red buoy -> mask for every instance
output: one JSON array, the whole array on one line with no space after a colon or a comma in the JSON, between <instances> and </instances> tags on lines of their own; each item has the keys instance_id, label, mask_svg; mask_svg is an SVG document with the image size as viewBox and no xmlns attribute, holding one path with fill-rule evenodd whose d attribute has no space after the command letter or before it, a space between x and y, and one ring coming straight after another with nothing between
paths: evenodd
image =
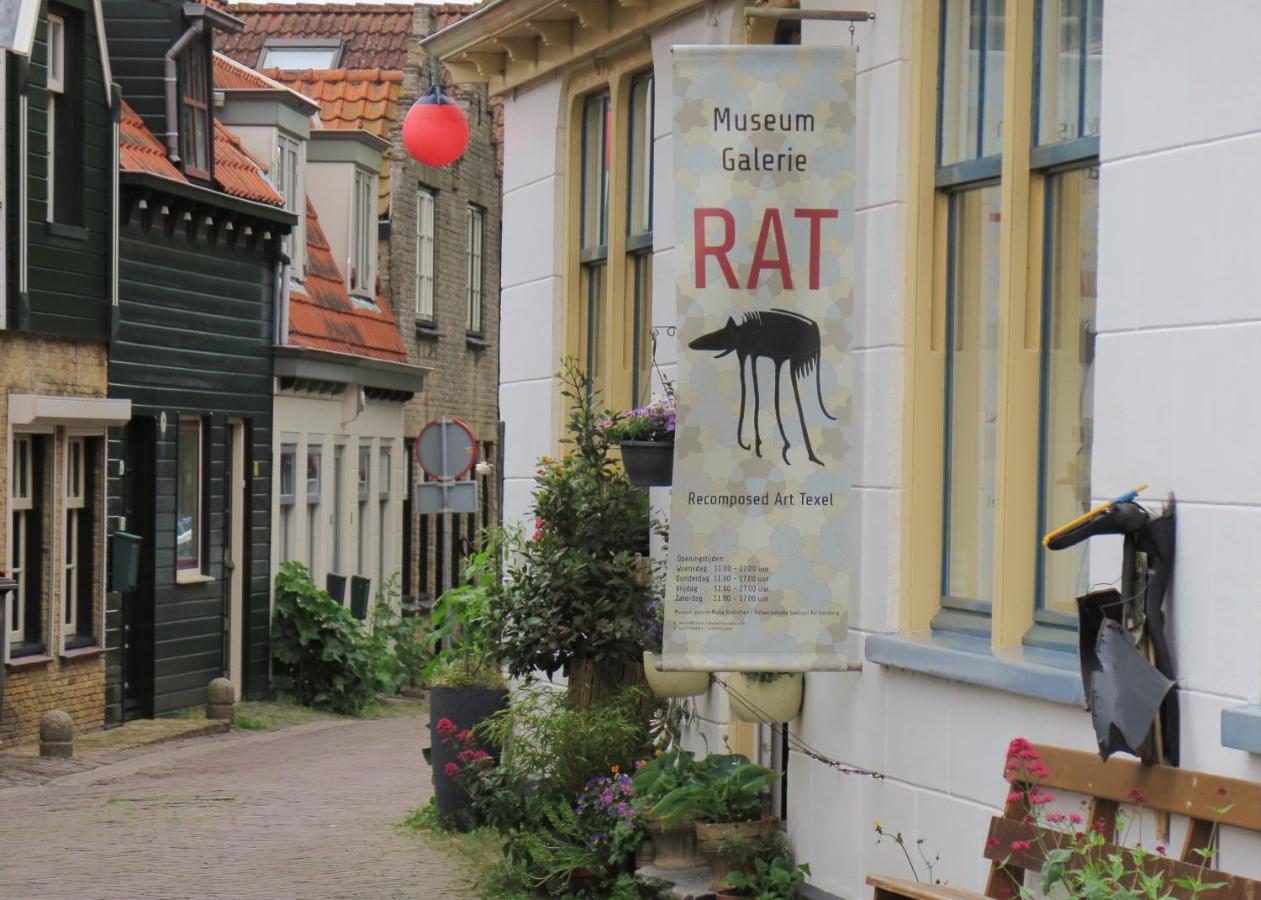
<instances>
[{"instance_id":1,"label":"red buoy","mask_svg":"<svg viewBox=\"0 0 1261 900\"><path fill-rule=\"evenodd\" d=\"M433 167L444 167L458 159L467 147L469 136L468 122L464 113L458 104L443 93L439 85L435 85L432 89L417 100L406 115L402 130L404 143L411 156L421 163Z\"/></svg>"}]
</instances>

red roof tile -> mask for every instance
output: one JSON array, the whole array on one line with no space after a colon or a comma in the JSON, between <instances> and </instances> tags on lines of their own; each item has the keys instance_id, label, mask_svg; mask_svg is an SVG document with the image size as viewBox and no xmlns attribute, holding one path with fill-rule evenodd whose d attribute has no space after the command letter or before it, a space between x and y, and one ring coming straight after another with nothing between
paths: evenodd
<instances>
[{"instance_id":1,"label":"red roof tile","mask_svg":"<svg viewBox=\"0 0 1261 900\"><path fill-rule=\"evenodd\" d=\"M246 150L237 136L216 120L215 125L215 180L218 187L228 194L244 199L283 207L283 201L266 177L267 167Z\"/></svg>"},{"instance_id":2,"label":"red roof tile","mask_svg":"<svg viewBox=\"0 0 1261 900\"><path fill-rule=\"evenodd\" d=\"M215 181L218 188L228 194L244 199L276 206L283 206L283 202L265 176L266 167L256 159L242 146L239 138L216 120L215 127ZM124 101L120 125L120 155L121 167L124 171L145 172L179 181L187 182L185 176L168 158L165 147L147 128L139 115Z\"/></svg>"},{"instance_id":3,"label":"red roof tile","mask_svg":"<svg viewBox=\"0 0 1261 900\"><path fill-rule=\"evenodd\" d=\"M406 362L406 351L388 302L379 297L373 309L350 298L342 276L331 254L331 249L319 223L316 211L308 198L306 210L306 275L303 287L290 289L289 343L298 346L401 362Z\"/></svg>"},{"instance_id":4,"label":"red roof tile","mask_svg":"<svg viewBox=\"0 0 1261 900\"><path fill-rule=\"evenodd\" d=\"M179 181L186 180L180 171L171 163L161 142L148 130L140 116L124 101L120 121L120 162L122 170L136 172L146 172Z\"/></svg>"},{"instance_id":5,"label":"red roof tile","mask_svg":"<svg viewBox=\"0 0 1261 900\"><path fill-rule=\"evenodd\" d=\"M393 128L399 117L398 104L402 94L403 71L376 68L364 70L265 70L265 74L319 103L321 123L327 128L365 130L389 140Z\"/></svg>"},{"instance_id":6,"label":"red roof tile","mask_svg":"<svg viewBox=\"0 0 1261 900\"><path fill-rule=\"evenodd\" d=\"M383 67L400 70L407 64L409 44L413 35L413 6L409 4L303 3L233 3L230 13L245 22L245 29L238 34L216 35L216 47L246 65L255 66L261 64L260 53L266 38L294 39L341 38L347 46L339 65L351 68ZM452 6L466 14L472 11L472 6Z\"/></svg>"}]
</instances>

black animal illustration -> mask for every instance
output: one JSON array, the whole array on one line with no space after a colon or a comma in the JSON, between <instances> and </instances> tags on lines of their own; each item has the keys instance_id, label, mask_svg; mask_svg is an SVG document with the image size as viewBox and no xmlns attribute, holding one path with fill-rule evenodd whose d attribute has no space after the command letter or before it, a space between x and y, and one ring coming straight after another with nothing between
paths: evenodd
<instances>
[{"instance_id":1,"label":"black animal illustration","mask_svg":"<svg viewBox=\"0 0 1261 900\"><path fill-rule=\"evenodd\" d=\"M820 370L820 332L817 323L808 317L788 310L774 309L746 314L738 324L731 316L724 327L696 338L688 346L694 350L719 351L717 359L732 353L737 355L740 371L741 405L736 439L743 450L751 449L742 439L747 395L745 371L746 360L751 360L754 401L755 454L760 458L762 441L758 421L760 394L756 362L763 357L770 359L775 366L775 414L783 443L782 456L785 464L791 464L788 458L790 444L785 431L780 410L780 379L783 366L788 364L798 415L809 459L819 465L824 465L814 452L806 425L797 380L814 372L820 409L827 418L837 421L824 407Z\"/></svg>"}]
</instances>

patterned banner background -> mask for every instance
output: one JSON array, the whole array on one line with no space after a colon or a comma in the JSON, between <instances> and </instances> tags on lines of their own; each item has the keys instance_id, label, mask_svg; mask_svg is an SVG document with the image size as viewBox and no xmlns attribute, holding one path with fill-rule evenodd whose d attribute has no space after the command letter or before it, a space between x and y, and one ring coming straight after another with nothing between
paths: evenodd
<instances>
[{"instance_id":1,"label":"patterned banner background","mask_svg":"<svg viewBox=\"0 0 1261 900\"><path fill-rule=\"evenodd\" d=\"M844 668L847 612L855 586L860 541L858 515L850 493L855 461L852 418L854 231L854 55L850 47L688 46L674 48L674 189L679 333L678 400L663 665L666 669L784 671Z\"/></svg>"}]
</instances>

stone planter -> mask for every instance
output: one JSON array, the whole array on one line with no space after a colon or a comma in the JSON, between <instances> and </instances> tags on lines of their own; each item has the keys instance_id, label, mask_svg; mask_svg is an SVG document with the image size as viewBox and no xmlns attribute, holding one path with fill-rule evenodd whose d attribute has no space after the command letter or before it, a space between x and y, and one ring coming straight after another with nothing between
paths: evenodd
<instances>
[{"instance_id":1,"label":"stone planter","mask_svg":"<svg viewBox=\"0 0 1261 900\"><path fill-rule=\"evenodd\" d=\"M702 695L707 692L709 685L709 672L662 672L657 670L656 666L660 658L657 654L650 651L643 651L643 661L645 678L654 696L658 698L677 698Z\"/></svg>"},{"instance_id":2,"label":"stone planter","mask_svg":"<svg viewBox=\"0 0 1261 900\"><path fill-rule=\"evenodd\" d=\"M647 441L622 441L620 445L623 465L631 483L640 486L668 486L672 484L674 446L673 442Z\"/></svg>"},{"instance_id":3,"label":"stone planter","mask_svg":"<svg viewBox=\"0 0 1261 900\"><path fill-rule=\"evenodd\" d=\"M729 675L728 683L733 692L730 701L732 715L741 721L777 723L790 721L798 716L802 707L804 676L800 673L789 673L769 682L754 681L745 673L736 672Z\"/></svg>"},{"instance_id":4,"label":"stone planter","mask_svg":"<svg viewBox=\"0 0 1261 900\"><path fill-rule=\"evenodd\" d=\"M437 723L445 718L451 720L460 731L474 727L508 706L508 690L500 688L454 688L434 687L430 692L430 737L432 776L437 807L443 818L461 827L471 827L468 814L469 796L459 781L446 775L445 768L448 763L456 762L461 747L444 743L437 731ZM500 750L498 746L484 745L480 748L489 753L498 761Z\"/></svg>"},{"instance_id":5,"label":"stone planter","mask_svg":"<svg viewBox=\"0 0 1261 900\"><path fill-rule=\"evenodd\" d=\"M723 891L729 887L727 878L730 873L737 870L747 872L751 860L732 854L723 852L723 844L732 838L754 839L775 834L780 829L780 823L774 819L730 823L698 823L695 827L696 832L697 848L709 866L711 876L710 887L716 891Z\"/></svg>"},{"instance_id":6,"label":"stone planter","mask_svg":"<svg viewBox=\"0 0 1261 900\"><path fill-rule=\"evenodd\" d=\"M643 819L645 831L653 843L654 850L653 867L663 870L677 870L693 868L703 865L704 861L697 851L696 827L692 818L686 815L671 826L665 826L659 817L646 813Z\"/></svg>"}]
</instances>

